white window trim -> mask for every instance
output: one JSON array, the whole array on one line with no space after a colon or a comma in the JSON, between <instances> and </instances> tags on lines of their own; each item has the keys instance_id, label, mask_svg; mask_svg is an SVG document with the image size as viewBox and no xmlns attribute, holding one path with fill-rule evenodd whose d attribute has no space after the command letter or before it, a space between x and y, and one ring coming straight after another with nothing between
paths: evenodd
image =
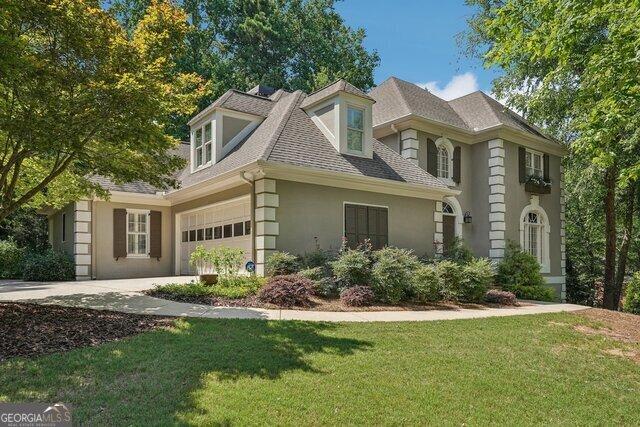
<instances>
[{"instance_id":1,"label":"white window trim","mask_svg":"<svg viewBox=\"0 0 640 427\"><path fill-rule=\"evenodd\" d=\"M214 156L213 147L215 136L215 127L212 120L207 120L191 130L191 158L192 172L195 172L212 165ZM202 146L201 144L203 163L200 165L196 165L197 152L196 143L196 133L199 129L202 133ZM211 139L207 142L205 142L205 129L206 125L211 125ZM206 157L206 147L207 145L211 147L211 158L208 162L203 162Z\"/></svg>"},{"instance_id":2,"label":"white window trim","mask_svg":"<svg viewBox=\"0 0 640 427\"><path fill-rule=\"evenodd\" d=\"M449 139L442 137L435 141L436 150L440 150L440 147L444 147L447 151L448 155L448 169L449 177L436 177L449 186L453 186L457 185L453 181L453 155L454 149L453 145ZM438 171L438 154L437 152L436 159L436 171Z\"/></svg>"},{"instance_id":3,"label":"white window trim","mask_svg":"<svg viewBox=\"0 0 640 427\"><path fill-rule=\"evenodd\" d=\"M525 151L531 155L532 160L534 155L539 156L540 156L540 178L544 178L544 153L526 148ZM533 166L529 167L526 162L526 156L525 158L525 169L527 176L528 177L533 175L528 172L529 168L533 170Z\"/></svg>"},{"instance_id":4,"label":"white window trim","mask_svg":"<svg viewBox=\"0 0 640 427\"><path fill-rule=\"evenodd\" d=\"M349 148L348 143L348 135L347 138L346 145L346 149L347 153L352 154L359 155L363 155L365 147L365 119L366 109L362 107L353 104L347 103L347 113L346 117L347 117L346 123L347 136L348 134L349 130L354 130L360 132L362 136L362 150L354 150ZM348 115L349 109L357 110L362 113L362 121L363 127L360 129L349 127L348 122Z\"/></svg>"},{"instance_id":5,"label":"white window trim","mask_svg":"<svg viewBox=\"0 0 640 427\"><path fill-rule=\"evenodd\" d=\"M127 258L135 258L146 259L150 258L149 252L150 240L150 210L134 209L127 209L126 212L127 213L126 220L126 238ZM128 221L130 213L139 214L146 214L147 218L146 227L146 244L146 254L133 254L129 253L129 231L128 227L129 221ZM144 234L142 233L136 233L139 234Z\"/></svg>"},{"instance_id":6,"label":"white window trim","mask_svg":"<svg viewBox=\"0 0 640 427\"><path fill-rule=\"evenodd\" d=\"M539 199L534 196L531 199L531 204L525 207L522 212L520 218L520 244L522 249L526 251L525 244L525 218L529 213L534 212L542 217L542 231L541 235L542 239L541 246L542 254L540 263L541 265L541 273L545 274L550 273L550 257L549 253L550 241L550 233L551 229L548 216L546 212L539 204Z\"/></svg>"}]
</instances>

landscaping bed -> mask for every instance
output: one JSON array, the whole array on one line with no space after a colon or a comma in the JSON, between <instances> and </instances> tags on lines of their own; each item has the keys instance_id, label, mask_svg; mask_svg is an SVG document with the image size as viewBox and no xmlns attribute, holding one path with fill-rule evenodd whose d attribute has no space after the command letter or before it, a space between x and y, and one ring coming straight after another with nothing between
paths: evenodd
<instances>
[{"instance_id":1,"label":"landscaping bed","mask_svg":"<svg viewBox=\"0 0 640 427\"><path fill-rule=\"evenodd\" d=\"M79 347L96 346L105 342L117 340L149 330L170 326L174 319L165 317L129 314L117 312L71 307L8 302L10 303L0 303L0 323L2 330L0 336L0 362L15 357L33 357L51 353L63 352Z\"/></svg>"}]
</instances>

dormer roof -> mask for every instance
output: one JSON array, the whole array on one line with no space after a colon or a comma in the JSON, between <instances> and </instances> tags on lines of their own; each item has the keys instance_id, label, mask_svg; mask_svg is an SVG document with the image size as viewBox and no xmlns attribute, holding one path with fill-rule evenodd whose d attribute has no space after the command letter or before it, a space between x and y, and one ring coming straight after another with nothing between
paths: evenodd
<instances>
[{"instance_id":1,"label":"dormer roof","mask_svg":"<svg viewBox=\"0 0 640 427\"><path fill-rule=\"evenodd\" d=\"M217 108L222 108L262 117L266 117L269 113L274 103L272 99L261 96L249 94L233 89L226 92L214 102L193 117L188 123L189 126L199 121Z\"/></svg>"},{"instance_id":2,"label":"dormer roof","mask_svg":"<svg viewBox=\"0 0 640 427\"><path fill-rule=\"evenodd\" d=\"M372 102L376 101L364 92L342 79L341 79L307 95L300 107L306 109L327 99L341 92L342 92L357 96Z\"/></svg>"}]
</instances>

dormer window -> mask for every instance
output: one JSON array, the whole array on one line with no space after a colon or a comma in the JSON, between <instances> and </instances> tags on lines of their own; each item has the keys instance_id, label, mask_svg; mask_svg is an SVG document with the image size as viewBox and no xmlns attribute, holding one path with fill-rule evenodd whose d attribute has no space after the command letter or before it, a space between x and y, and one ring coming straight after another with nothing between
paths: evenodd
<instances>
[{"instance_id":1,"label":"dormer window","mask_svg":"<svg viewBox=\"0 0 640 427\"><path fill-rule=\"evenodd\" d=\"M364 127L364 110L352 107L348 107L347 112L347 146L348 150L360 153L363 151Z\"/></svg>"},{"instance_id":2,"label":"dormer window","mask_svg":"<svg viewBox=\"0 0 640 427\"><path fill-rule=\"evenodd\" d=\"M210 121L203 126L195 130L194 135L194 164L196 168L203 166L210 162L212 158L212 125Z\"/></svg>"}]
</instances>

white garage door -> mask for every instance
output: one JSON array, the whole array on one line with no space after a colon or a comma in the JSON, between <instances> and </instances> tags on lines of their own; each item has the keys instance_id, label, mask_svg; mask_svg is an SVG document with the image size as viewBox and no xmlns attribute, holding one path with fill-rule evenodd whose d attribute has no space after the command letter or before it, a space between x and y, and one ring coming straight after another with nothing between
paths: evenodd
<instances>
[{"instance_id":1,"label":"white garage door","mask_svg":"<svg viewBox=\"0 0 640 427\"><path fill-rule=\"evenodd\" d=\"M248 197L241 200L213 205L201 210L193 211L181 215L180 220L181 231L180 240L180 268L181 274L196 274L196 270L189 263L190 254L197 246L202 245L207 249L217 246L237 247L242 249L245 254L245 262L251 258L251 244L252 234L250 216L250 202Z\"/></svg>"}]
</instances>

